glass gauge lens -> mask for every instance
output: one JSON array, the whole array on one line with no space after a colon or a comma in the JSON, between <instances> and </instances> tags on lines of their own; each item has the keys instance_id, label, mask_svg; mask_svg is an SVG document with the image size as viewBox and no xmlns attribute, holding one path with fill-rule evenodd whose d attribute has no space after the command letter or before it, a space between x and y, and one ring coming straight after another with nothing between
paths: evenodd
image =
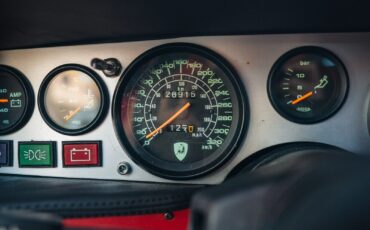
<instances>
[{"instance_id":1,"label":"glass gauge lens","mask_svg":"<svg viewBox=\"0 0 370 230\"><path fill-rule=\"evenodd\" d=\"M123 144L132 158L153 173L163 177L182 179L201 175L215 168L233 153L245 128L248 115L246 111L246 97L241 84L235 75L221 58L209 50L197 46L186 44L171 44L155 48L140 56L127 70L119 83L114 102L114 112L117 133Z\"/></svg>"},{"instance_id":2,"label":"glass gauge lens","mask_svg":"<svg viewBox=\"0 0 370 230\"><path fill-rule=\"evenodd\" d=\"M343 102L347 93L348 83L347 75L344 67L340 60L330 52L324 49L316 47L302 47L293 50L285 54L277 61L273 67L269 77L268 86L270 100L277 111L284 117L291 121L299 123L313 123L321 121L332 115L339 109Z\"/></svg>"},{"instance_id":3,"label":"glass gauge lens","mask_svg":"<svg viewBox=\"0 0 370 230\"><path fill-rule=\"evenodd\" d=\"M25 125L31 116L34 108L34 94L31 86L29 82L24 75L12 67L0 65L0 134L7 134L18 130Z\"/></svg>"},{"instance_id":4,"label":"glass gauge lens","mask_svg":"<svg viewBox=\"0 0 370 230\"><path fill-rule=\"evenodd\" d=\"M106 90L104 84L96 74L87 68L79 65L64 65L52 71L45 79L40 89L40 109L46 122L55 130L62 133L71 135L84 133L95 127L103 117L106 111L107 101Z\"/></svg>"}]
</instances>

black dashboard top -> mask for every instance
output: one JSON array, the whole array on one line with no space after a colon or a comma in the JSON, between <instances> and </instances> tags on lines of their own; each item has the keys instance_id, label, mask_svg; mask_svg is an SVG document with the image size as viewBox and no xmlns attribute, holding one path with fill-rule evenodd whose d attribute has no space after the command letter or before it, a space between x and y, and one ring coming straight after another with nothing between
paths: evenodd
<instances>
[{"instance_id":1,"label":"black dashboard top","mask_svg":"<svg viewBox=\"0 0 370 230\"><path fill-rule=\"evenodd\" d=\"M370 31L370 16L367 11L366 1L352 3L348 1L314 0L309 2L264 0L254 1L204 1L188 0L184 2L177 2L165 0L157 1L134 0L136 1L108 0L103 1L95 0L65 0L61 1L35 0L0 1L0 26L1 30L0 43L0 50L22 48L95 43L154 39L187 36L251 34L296 33L341 32L363 32Z\"/></svg>"}]
</instances>

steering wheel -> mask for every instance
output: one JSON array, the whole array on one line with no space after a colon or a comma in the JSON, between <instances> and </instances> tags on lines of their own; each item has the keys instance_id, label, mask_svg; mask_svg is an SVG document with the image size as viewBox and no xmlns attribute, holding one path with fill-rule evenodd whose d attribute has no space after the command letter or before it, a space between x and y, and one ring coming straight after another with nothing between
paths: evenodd
<instances>
[{"instance_id":1,"label":"steering wheel","mask_svg":"<svg viewBox=\"0 0 370 230\"><path fill-rule=\"evenodd\" d=\"M238 174L223 184L203 191L196 195L192 201L191 230L261 230L274 229L278 230L317 229L369 229L370 225L370 162L369 158L357 155L335 148L324 146L309 146L300 147L296 145L291 145L278 148L265 155L254 164L245 166Z\"/></svg>"}]
</instances>

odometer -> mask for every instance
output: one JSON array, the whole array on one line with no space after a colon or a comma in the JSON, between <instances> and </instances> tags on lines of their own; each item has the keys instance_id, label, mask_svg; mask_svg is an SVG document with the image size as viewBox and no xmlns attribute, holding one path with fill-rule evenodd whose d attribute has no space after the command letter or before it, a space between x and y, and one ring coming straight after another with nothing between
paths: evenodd
<instances>
[{"instance_id":1,"label":"odometer","mask_svg":"<svg viewBox=\"0 0 370 230\"><path fill-rule=\"evenodd\" d=\"M126 70L119 83L115 96L113 112L115 119L117 133L123 145L134 160L153 173L163 177L170 178L185 179L201 175L217 167L229 157L236 149L246 125L246 118L248 118L246 96L237 77L224 61L219 56L208 50L201 47L187 44L171 44L155 48L143 54Z\"/></svg>"}]
</instances>

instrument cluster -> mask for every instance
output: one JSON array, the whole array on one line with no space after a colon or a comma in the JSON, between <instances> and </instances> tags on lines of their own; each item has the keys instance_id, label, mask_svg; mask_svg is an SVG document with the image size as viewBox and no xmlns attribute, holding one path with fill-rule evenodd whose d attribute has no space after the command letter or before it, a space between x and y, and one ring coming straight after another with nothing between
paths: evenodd
<instances>
[{"instance_id":1,"label":"instrument cluster","mask_svg":"<svg viewBox=\"0 0 370 230\"><path fill-rule=\"evenodd\" d=\"M353 37L346 35L307 35L302 41L298 35L263 36L264 45L258 40L259 36L243 36L188 38L171 40L67 47L46 48L0 52L0 173L83 178L135 180L164 182L186 180L191 183L217 183L223 180L232 169L255 153L271 146L297 141L318 142L332 145L363 155L370 146L366 124L369 118L362 119L361 111L367 111L367 99L361 100L361 95L369 95L365 86L370 83L368 75L370 71L356 60L369 59L369 34L354 35L359 43L351 42ZM29 65L31 56L39 66ZM285 40L284 46L276 47L280 40ZM348 47L342 46L337 41L343 41ZM333 43L321 43L322 38ZM267 51L273 47L274 52Z\"/></svg>"}]
</instances>

